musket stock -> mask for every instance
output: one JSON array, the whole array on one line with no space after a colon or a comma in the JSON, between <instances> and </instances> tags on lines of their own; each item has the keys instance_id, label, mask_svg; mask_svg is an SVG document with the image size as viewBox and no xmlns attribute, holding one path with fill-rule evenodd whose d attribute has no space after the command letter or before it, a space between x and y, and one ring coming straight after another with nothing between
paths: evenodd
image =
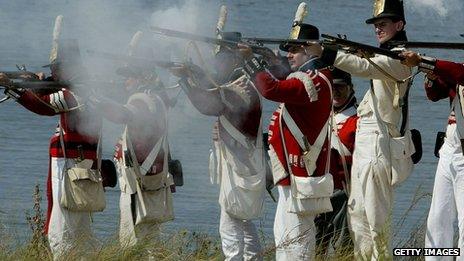
<instances>
[{"instance_id":1,"label":"musket stock","mask_svg":"<svg viewBox=\"0 0 464 261\"><path fill-rule=\"evenodd\" d=\"M400 57L398 52L393 51L386 49L384 49L377 47L356 42L352 41L346 39L325 34L320 34L325 39L323 43L325 45L336 45L340 48L349 52L354 52L361 51L370 55L377 54L384 55L397 60L402 60L405 58Z\"/></svg>"}]
</instances>

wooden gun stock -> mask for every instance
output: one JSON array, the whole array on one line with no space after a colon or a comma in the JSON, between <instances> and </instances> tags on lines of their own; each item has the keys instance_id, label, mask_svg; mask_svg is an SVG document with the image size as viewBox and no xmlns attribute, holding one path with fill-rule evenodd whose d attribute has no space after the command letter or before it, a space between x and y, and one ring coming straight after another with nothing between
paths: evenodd
<instances>
[{"instance_id":1,"label":"wooden gun stock","mask_svg":"<svg viewBox=\"0 0 464 261\"><path fill-rule=\"evenodd\" d=\"M355 53L360 51L369 55L379 54L384 55L397 60L402 60L405 58L400 57L398 52L393 51L365 44L352 41L346 39L325 34L320 35L325 39L323 42L324 45L337 45L341 49L346 51Z\"/></svg>"}]
</instances>

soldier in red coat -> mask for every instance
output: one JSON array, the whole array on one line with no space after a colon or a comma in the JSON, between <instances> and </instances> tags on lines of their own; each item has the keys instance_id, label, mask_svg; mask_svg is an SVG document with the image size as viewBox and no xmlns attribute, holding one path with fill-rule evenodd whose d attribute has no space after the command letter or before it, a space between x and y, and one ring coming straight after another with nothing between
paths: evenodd
<instances>
[{"instance_id":1,"label":"soldier in red coat","mask_svg":"<svg viewBox=\"0 0 464 261\"><path fill-rule=\"evenodd\" d=\"M92 240L91 223L91 212L77 212L63 207L61 202L64 192L64 177L68 169L79 164L84 168L97 169L99 154L97 148L100 144L102 123L102 119L93 109L86 105L82 89L75 88L71 85L63 89L37 93L29 90L17 89L6 89L5 93L27 109L39 115L52 116L59 115L59 123L55 132L50 141L50 155L49 170L47 182L47 195L48 203L47 220L45 226L45 231L48 235L48 239L54 258L60 258L70 249L82 249L82 255L91 248L99 246ZM57 55L51 61L50 67L52 76L45 81L59 81L63 82L85 78L76 40L61 40Z\"/></svg>"},{"instance_id":2,"label":"soldier in red coat","mask_svg":"<svg viewBox=\"0 0 464 261\"><path fill-rule=\"evenodd\" d=\"M425 243L425 247L430 248L450 248L454 246L454 225L457 218L459 230L459 239L458 246L462 254L464 250L464 214L462 211L464 208L464 167L462 163L464 162L463 150L464 128L463 98L464 72L464 65L447 61L439 60L428 57L422 57L418 54L410 51L407 51L402 54L405 59L403 63L411 67L418 66L420 70L426 73L425 88L427 96L430 100L434 101L449 98L451 106L451 112L448 118L448 123L446 131L446 136L439 151L439 160L436 172L433 192L431 204L427 221L427 229ZM436 257L427 257L428 260L437 260Z\"/></svg>"},{"instance_id":3,"label":"soldier in red coat","mask_svg":"<svg viewBox=\"0 0 464 261\"><path fill-rule=\"evenodd\" d=\"M327 254L329 244L335 249L337 248L348 249L352 244L349 233L346 214L348 197L349 183L351 173L352 157L354 147L357 122L358 118L356 109L357 105L356 99L351 79L351 75L341 70L334 68L332 72L333 80L334 123L332 127L331 146L331 160L336 168L332 170L334 181L334 192L331 198L333 210L334 211L318 215L315 220L317 231L316 239L319 253L323 255Z\"/></svg>"},{"instance_id":4,"label":"soldier in red coat","mask_svg":"<svg viewBox=\"0 0 464 261\"><path fill-rule=\"evenodd\" d=\"M314 222L315 215L333 210L330 200L334 188L332 176L329 172L330 146L328 141L330 130L330 119L332 108L332 85L331 74L328 69L316 70L310 70L308 61L314 57L306 46L290 46L288 57L290 67L294 72L288 75L286 80L277 80L273 75L266 71L260 60L252 56L251 49L246 46L240 46L242 53L247 59L244 67L261 95L267 99L281 103L273 114L269 128L269 152L274 180L279 192L279 197L274 224L274 231L277 260L311 260L315 258L315 241L316 230ZM299 31L298 39L318 39L318 32L317 27L303 23Z\"/></svg>"},{"instance_id":5,"label":"soldier in red coat","mask_svg":"<svg viewBox=\"0 0 464 261\"><path fill-rule=\"evenodd\" d=\"M420 70L426 73L432 73L436 76L439 76L443 80L456 83L464 86L464 64L448 61L436 59L430 57L422 56L414 52L410 51L406 51L401 54L405 59L402 63L410 67L419 66ZM428 74L429 77L432 74Z\"/></svg>"}]
</instances>

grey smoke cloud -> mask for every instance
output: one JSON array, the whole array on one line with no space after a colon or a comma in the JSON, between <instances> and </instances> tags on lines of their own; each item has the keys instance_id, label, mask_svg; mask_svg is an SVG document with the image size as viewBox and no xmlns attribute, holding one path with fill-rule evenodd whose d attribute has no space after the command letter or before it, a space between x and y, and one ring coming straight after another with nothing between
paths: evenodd
<instances>
[{"instance_id":1,"label":"grey smoke cloud","mask_svg":"<svg viewBox=\"0 0 464 261\"><path fill-rule=\"evenodd\" d=\"M210 4L209 6L205 6L205 2L198 0L186 0L182 6L174 6L168 9L155 11L151 16L150 24L154 26L186 32L199 34L206 36L214 37L215 28L220 5L218 4ZM198 57L196 52L191 52L194 50L187 47L188 40L172 38L154 34L154 38L161 47L170 47L171 58L177 61L183 61L186 59L191 59L195 62L198 62ZM208 44L201 43L197 43L197 45L200 49L202 57L210 61L213 46Z\"/></svg>"},{"instance_id":2,"label":"grey smoke cloud","mask_svg":"<svg viewBox=\"0 0 464 261\"><path fill-rule=\"evenodd\" d=\"M182 5L174 6L161 10L157 10L151 15L150 24L156 26L186 32L194 33L215 38L215 31L220 5L219 3L210 3L205 7L205 1L195 0L187 0ZM171 60L178 61L190 60L196 64L201 64L197 53L194 48L187 48L188 40L178 39L154 34L153 39L157 46L154 52L163 50L159 56L163 59L162 54L169 53ZM178 101L176 107L170 112L170 132L177 134L183 133L189 126L193 118L206 118L197 111L182 92L178 97ZM201 43L196 43L200 51L201 57L207 64L209 70L211 70L211 65L213 46L209 44ZM170 76L168 81L171 85L175 84L178 79ZM170 73L160 69L159 71L161 75L166 77ZM177 91L173 91L174 95ZM208 129L208 134L209 136L209 126Z\"/></svg>"},{"instance_id":3,"label":"grey smoke cloud","mask_svg":"<svg viewBox=\"0 0 464 261\"><path fill-rule=\"evenodd\" d=\"M422 14L431 12L437 15L442 18L444 18L449 15L453 14L462 10L464 5L462 0L410 0L405 2L405 4L415 11L416 11Z\"/></svg>"},{"instance_id":4,"label":"grey smoke cloud","mask_svg":"<svg viewBox=\"0 0 464 261\"><path fill-rule=\"evenodd\" d=\"M144 1L106 0L98 1L88 0L72 1L50 0L45 1L23 0L5 2L0 11L0 21L5 29L0 40L1 45L0 56L2 62L0 70L13 70L16 63L25 63L29 70L50 72L40 67L48 62L48 58L51 48L53 25L56 16L62 14L64 18L62 33L63 38L78 38L81 53L85 67L92 77L98 80L113 80L120 83L123 79L115 74L115 69L123 63L100 59L87 54L86 50L90 49L122 54L126 54L131 37L139 29L150 35L149 26L153 24L179 30L199 33L213 36L219 7L218 3L206 3L198 0L176 1ZM152 35L155 54L165 55L161 59L183 59L184 53L185 41L177 41L174 48L167 50L163 46L173 46L173 41L166 38L161 39ZM183 117L173 115L173 129L187 125L191 118L199 116L189 104L183 104L184 97L181 93L179 104L183 105L172 113L184 115ZM116 138L122 131L109 125L105 128L104 147L112 150ZM210 46L201 45L205 56L209 54ZM21 6L32 6L28 10L18 11ZM159 69L160 74L165 78L170 74ZM164 82L168 85L177 80L171 78L172 82ZM114 89L122 87L115 85ZM173 90L172 95L177 94Z\"/></svg>"}]
</instances>

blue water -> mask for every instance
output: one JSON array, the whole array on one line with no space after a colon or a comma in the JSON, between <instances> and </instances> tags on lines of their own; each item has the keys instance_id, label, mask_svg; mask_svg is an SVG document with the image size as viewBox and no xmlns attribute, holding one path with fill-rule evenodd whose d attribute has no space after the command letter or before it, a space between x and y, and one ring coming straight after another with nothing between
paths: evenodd
<instances>
[{"instance_id":1,"label":"blue water","mask_svg":"<svg viewBox=\"0 0 464 261\"><path fill-rule=\"evenodd\" d=\"M61 13L65 18L65 34L79 39L82 49L98 49L123 53L132 34L139 28L146 28L150 20L165 17L158 12L175 6L182 7L183 1L115 0L92 1L26 0L0 0L0 70L13 70L15 64L26 64L29 70L36 71L44 70L39 66L47 64L54 18ZM0 103L0 223L24 240L29 230L24 213L32 209L32 196L33 186L38 183L44 190L48 164L48 142L57 122L57 117L42 117L29 112L13 102ZM209 183L207 172L211 128L213 119L197 113L182 93L176 106L170 113L170 140L173 157L181 159L183 165L185 183L174 196L176 219L165 226L168 231L185 228L217 235L219 218L218 189ZM410 93L411 126L422 131L424 155L411 177L396 190L393 224L395 234L394 245L406 239L410 231L425 218L429 205L429 198L422 199L408 213L404 221L403 216L416 195L431 193L437 160L433 155L433 150L436 132L445 129L448 107L447 101L432 103L426 99L423 89L423 79L419 74ZM196 18L198 23L197 29L204 33L213 32L220 3L226 3L230 9L226 30L240 30L245 36L286 37L299 1L214 1L200 0L188 5L198 12L194 15L168 15L168 25L179 26L186 19ZM306 20L318 26L321 32L332 34L343 33L353 40L376 45L373 29L363 22L372 14L371 0L315 0L310 2L309 14ZM430 8L418 8L407 4L421 1L406 1L407 30L410 40L447 41L464 41L458 35L463 32L462 6L449 7L449 13L443 17L439 16ZM118 224L118 189L108 189L107 194L107 207L104 212L95 214L94 230L101 239L115 234ZM104 154L109 158L120 130L119 126L105 122ZM258 224L267 236L271 236L275 205L268 197L264 216ZM426 54L462 62L464 51L435 51ZM367 89L368 80L354 79L357 95L361 99ZM264 122L268 123L276 104L267 100L264 105ZM84 62L92 60L83 52ZM46 203L44 199L41 206L46 209ZM151 14L156 11L157 15L152 18Z\"/></svg>"}]
</instances>

